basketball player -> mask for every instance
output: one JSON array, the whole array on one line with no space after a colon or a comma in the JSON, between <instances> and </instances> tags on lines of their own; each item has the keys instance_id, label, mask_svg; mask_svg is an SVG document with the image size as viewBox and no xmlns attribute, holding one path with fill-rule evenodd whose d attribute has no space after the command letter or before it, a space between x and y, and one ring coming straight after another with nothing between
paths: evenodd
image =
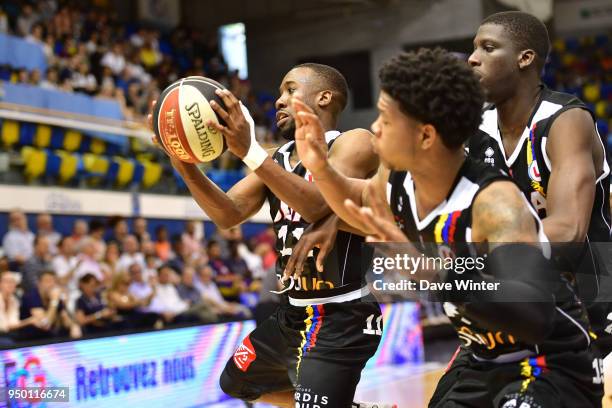
<instances>
[{"instance_id":1,"label":"basketball player","mask_svg":"<svg viewBox=\"0 0 612 408\"><path fill-rule=\"evenodd\" d=\"M540 216L547 236L554 243L576 243L556 254L555 259L577 273L579 294L587 305L592 327L597 337L594 343L596 354L602 358L612 351L612 336L604 330L611 324L612 277L607 276L597 244L610 241L610 172L602 140L596 128L594 117L583 102L573 95L552 91L541 83L540 76L549 51L549 37L545 25L532 15L517 10L491 15L482 22L474 40L474 51L468 60L484 89L487 102L492 105L483 112L483 121L477 134L468 143L470 156L508 172L521 188ZM601 359L595 364L599 373L592 380L598 384L602 384Z\"/></svg>"},{"instance_id":2,"label":"basketball player","mask_svg":"<svg viewBox=\"0 0 612 408\"><path fill-rule=\"evenodd\" d=\"M380 317L380 308L374 300L364 301L367 294L360 270L360 246L362 239L349 233L339 233L322 272L317 271L310 256L301 278L286 280L284 292L288 297L272 316L247 336L225 368L220 380L221 387L227 395L247 401L259 401L287 407L366 407L352 402L361 371L378 346L381 336L364 334L368 319ZM324 142L329 150L329 158L343 174L351 177L364 178L376 170L378 162L370 143L370 133L362 128L342 133L335 130L339 116L347 102L347 85L343 76L333 68L318 64L304 64L295 67L286 74L280 86L280 96L276 102L278 127L288 142L270 156L255 142L253 123L238 100L228 91L218 91L225 108L211 102L212 107L224 121L225 125L214 125L223 133L230 151L242 159L253 171L225 194L194 166L171 158L172 164L182 176L194 198L217 226L227 228L242 223L259 210L267 198L277 236L277 248L279 255L277 270L280 277L292 248L308 225L330 214L330 209L310 179L310 175L298 161L293 138L295 126L291 101L298 94L321 118L325 131Z\"/></svg>"},{"instance_id":3,"label":"basketball player","mask_svg":"<svg viewBox=\"0 0 612 408\"><path fill-rule=\"evenodd\" d=\"M447 52L437 49L404 54L394 58L380 70L381 92L378 102L379 116L372 126L374 135L373 143L382 163L376 176L368 180L351 179L338 173L327 159L321 124L314 112L298 100L293 100L297 117L296 144L302 163L312 173L314 181L330 206L346 223L371 235L370 240L389 241L408 240L427 256L439 256L440 250L456 258L470 256L471 243L486 243L486 271L471 270L462 275L451 270L441 279L452 284L461 280L500 283L503 290L493 293L471 292L459 301L445 301L443 308L458 332L462 347L447 373L441 378L429 407L600 407L602 389L590 381L594 373L584 310L561 275L549 266L538 245L546 240L540 222L517 186L506 174L472 158L465 158L463 144L478 130L484 98L477 79L466 65ZM533 299L537 302L499 302L508 293L515 299ZM386 196L387 203L376 207L376 212L366 207ZM458 296L457 290L441 295L443 301Z\"/></svg>"}]
</instances>

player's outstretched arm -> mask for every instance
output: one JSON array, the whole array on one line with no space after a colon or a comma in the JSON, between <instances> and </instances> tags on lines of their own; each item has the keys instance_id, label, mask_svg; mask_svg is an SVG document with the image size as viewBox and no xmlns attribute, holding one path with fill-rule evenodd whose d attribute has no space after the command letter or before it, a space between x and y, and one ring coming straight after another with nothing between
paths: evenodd
<instances>
[{"instance_id":1,"label":"player's outstretched arm","mask_svg":"<svg viewBox=\"0 0 612 408\"><path fill-rule=\"evenodd\" d=\"M250 174L236 184L226 193L222 190L200 171L196 165L183 162L169 155L170 161L173 166L182 177L194 199L197 203L218 227L226 229L239 224L246 220L260 209L265 199L265 186L254 174ZM153 100L148 118L149 129L152 129L152 113L157 102ZM157 144L155 138L152 143Z\"/></svg>"},{"instance_id":2,"label":"player's outstretched arm","mask_svg":"<svg viewBox=\"0 0 612 408\"><path fill-rule=\"evenodd\" d=\"M555 302L552 289L559 281L559 277L544 257L540 249L535 215L530 212L528 204L516 185L509 181L497 181L485 188L475 199L473 208L472 242L487 242L489 246L485 272L481 277L484 282L499 283L499 290L494 291L472 292L462 306L468 319L472 319L492 331L504 331L527 343L536 344L544 340L550 333L555 312ZM462 279L462 276L452 273L451 279Z\"/></svg>"},{"instance_id":3,"label":"player's outstretched arm","mask_svg":"<svg viewBox=\"0 0 612 408\"><path fill-rule=\"evenodd\" d=\"M317 187L332 211L336 214L348 225L362 231L364 236L370 231L344 204L347 199L351 201L357 206L368 205L368 184L374 184L378 190L384 191L384 186L389 173L383 166L379 166L376 174L371 178L366 180L348 177L337 169L341 164L340 160L334 161L333 156L328 157L323 128L319 119L313 111L295 96L293 102L296 126L295 137L296 147L302 164L310 171ZM340 228L344 229L341 222Z\"/></svg>"},{"instance_id":4,"label":"player's outstretched arm","mask_svg":"<svg viewBox=\"0 0 612 408\"><path fill-rule=\"evenodd\" d=\"M286 171L275 163L271 157L263 157L255 166L250 166L258 176L274 194L296 211L308 222L315 222L331 212L329 207L316 187L302 177ZM226 109L213 102L211 106L227 125L225 127L211 122L210 125L215 127L224 134L230 151L243 160L249 165L249 161L245 159L256 143L251 133L253 124L248 113L235 96L228 90L216 91L224 102ZM373 172L378 162L369 141L370 133L360 128L343 133L337 140L329 153L330 160L338 164L338 170L351 177L365 178Z\"/></svg>"},{"instance_id":5,"label":"player's outstretched arm","mask_svg":"<svg viewBox=\"0 0 612 408\"><path fill-rule=\"evenodd\" d=\"M602 145L596 140L600 138L596 132L592 117L586 110L574 108L562 113L552 124L546 147L551 164L551 173L547 190L546 201L547 217L543 219L544 228L547 235L552 242L584 242L588 230L595 194L597 172L594 163L594 157L598 157L597 162L602 163L604 154Z\"/></svg>"}]
</instances>

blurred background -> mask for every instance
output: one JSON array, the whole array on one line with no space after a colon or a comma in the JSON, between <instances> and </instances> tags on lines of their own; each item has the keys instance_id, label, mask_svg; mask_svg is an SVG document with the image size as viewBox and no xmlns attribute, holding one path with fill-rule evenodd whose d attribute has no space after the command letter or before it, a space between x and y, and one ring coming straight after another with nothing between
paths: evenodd
<instances>
[{"instance_id":1,"label":"blurred background","mask_svg":"<svg viewBox=\"0 0 612 408\"><path fill-rule=\"evenodd\" d=\"M612 4L607 0L270 0L135 0L29 1L3 0L0 5L0 351L0 389L18 384L41 384L70 387L71 406L109 406L113 403L154 406L244 406L223 396L216 383L221 369L243 337L274 308L278 299L268 293L274 286L274 237L267 205L247 223L231 230L218 230L190 197L184 183L163 154L151 146L145 120L149 105L167 85L184 76L201 74L221 82L246 104L255 120L257 138L266 147L282 144L276 133L274 103L282 77L295 63L318 62L337 67L349 81L350 99L339 130L369 126L376 116L377 70L384 61L400 51L441 45L465 59L472 49L472 40L481 19L495 12L517 8L537 15L549 28L553 48L542 79L551 88L580 96L596 114L598 129L610 151L612 138ZM385 297L385 333L380 351L370 363L357 393L367 398L396 398L389 381L413 377L410 403L397 391L399 406L424 406L435 381L427 378L449 360L458 342L439 305L403 299L400 293ZM219 159L200 168L225 191L247 174L241 162L228 152ZM158 383L146 390L123 374L142 362L158 365ZM89 379L92 371L101 378L105 369L115 373L112 389L96 389ZM60 305L53 319L39 316L36 310L55 302ZM26 406L45 406L31 400Z\"/></svg>"}]
</instances>

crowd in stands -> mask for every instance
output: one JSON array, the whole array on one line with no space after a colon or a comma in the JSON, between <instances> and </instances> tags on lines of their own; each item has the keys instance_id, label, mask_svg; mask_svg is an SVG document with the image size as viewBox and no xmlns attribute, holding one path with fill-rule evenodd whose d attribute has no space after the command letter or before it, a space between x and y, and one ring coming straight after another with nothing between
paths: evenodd
<instances>
[{"instance_id":1,"label":"crowd in stands","mask_svg":"<svg viewBox=\"0 0 612 408\"><path fill-rule=\"evenodd\" d=\"M36 228L31 232L24 213L15 211L9 214L9 229L2 240L2 256L0 260L0 346L12 345L17 342L66 337L74 338L114 331L157 329L180 323L206 323L251 317L265 276L272 275L276 257L273 247L274 234L271 228L248 240L244 240L240 228L217 231L210 239L204 240L201 223L187 220L182 234L170 237L162 224L151 235L145 218L135 218L131 232L125 219L114 216L105 222L98 219L74 221L71 234L63 236L54 230L52 217L48 214L39 214L36 219Z\"/></svg>"},{"instance_id":2,"label":"crowd in stands","mask_svg":"<svg viewBox=\"0 0 612 408\"><path fill-rule=\"evenodd\" d=\"M21 1L4 1L0 7L0 32L20 36L43 47L48 66L47 72L29 71L16 66L10 80L17 83L26 83L47 88L86 93L95 97L116 99L121 106L126 119L143 121L152 100L156 99L164 88L179 78L191 75L206 76L218 81L227 87L248 106L258 126L258 136L262 142L270 142L274 140L275 112L272 98L263 96L258 98L252 91L248 80L240 80L237 71L229 70L219 50L217 32L206 35L199 31L179 27L167 33L153 27L122 24L111 9L97 6L100 2L51 0Z\"/></svg>"}]
</instances>

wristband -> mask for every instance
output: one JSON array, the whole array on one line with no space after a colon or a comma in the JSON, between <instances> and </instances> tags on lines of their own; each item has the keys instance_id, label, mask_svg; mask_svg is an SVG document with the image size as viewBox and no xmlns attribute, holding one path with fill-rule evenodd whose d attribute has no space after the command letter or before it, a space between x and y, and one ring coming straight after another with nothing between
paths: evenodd
<instances>
[{"instance_id":1,"label":"wristband","mask_svg":"<svg viewBox=\"0 0 612 408\"><path fill-rule=\"evenodd\" d=\"M263 163L268 157L268 153L266 151L257 141L255 135L255 130L254 121L251 116L247 108L240 102L241 109L250 128L250 144L249 149L246 155L242 159L243 163L253 171L257 170Z\"/></svg>"}]
</instances>

